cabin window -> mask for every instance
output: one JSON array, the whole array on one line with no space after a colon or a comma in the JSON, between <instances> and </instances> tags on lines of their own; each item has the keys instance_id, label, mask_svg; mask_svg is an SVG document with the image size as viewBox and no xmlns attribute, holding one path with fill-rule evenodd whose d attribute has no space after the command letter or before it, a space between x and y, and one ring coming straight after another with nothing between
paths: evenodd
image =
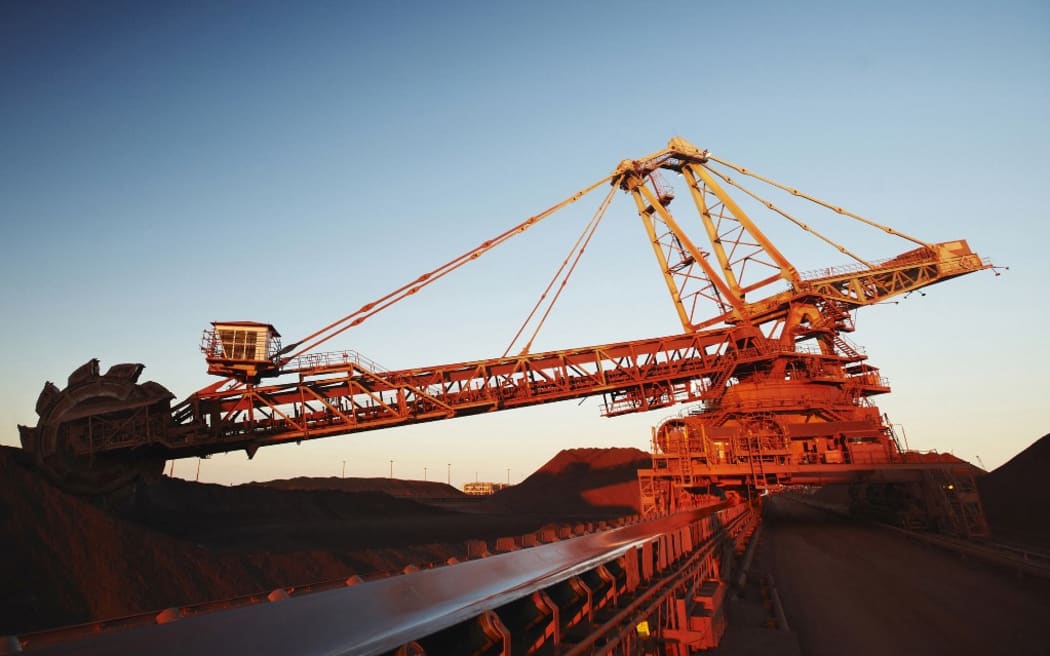
<instances>
[{"instance_id":1,"label":"cabin window","mask_svg":"<svg viewBox=\"0 0 1050 656\"><path fill-rule=\"evenodd\" d=\"M223 350L223 356L228 359L237 360L265 360L265 338L259 329L249 328L219 328L218 332Z\"/></svg>"}]
</instances>

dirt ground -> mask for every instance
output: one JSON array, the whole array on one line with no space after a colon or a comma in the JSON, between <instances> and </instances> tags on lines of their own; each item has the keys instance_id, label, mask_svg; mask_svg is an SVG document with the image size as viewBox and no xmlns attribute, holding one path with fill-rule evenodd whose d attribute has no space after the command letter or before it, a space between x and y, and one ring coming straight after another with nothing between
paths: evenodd
<instances>
[{"instance_id":1,"label":"dirt ground","mask_svg":"<svg viewBox=\"0 0 1050 656\"><path fill-rule=\"evenodd\" d=\"M786 499L776 498L767 504L763 535L762 566L773 576L791 631L795 634L802 653L816 656L906 654L961 656L990 654L1045 655L1050 644L1050 585L1040 580L1020 580L1006 573L920 545L901 536L823 513Z\"/></svg>"},{"instance_id":2,"label":"dirt ground","mask_svg":"<svg viewBox=\"0 0 1050 656\"><path fill-rule=\"evenodd\" d=\"M522 535L553 523L610 518L638 512L637 468L651 466L649 454L633 449L575 449L563 451L520 484L476 501L441 483L384 479L296 479L230 487L162 478L107 499L88 500L61 493L34 473L20 450L2 446L0 450L0 525L5 555L0 564L0 636L266 592L277 588L400 571L407 565L424 566L467 557L464 541ZM848 560L863 563L894 547L835 533L834 528L791 524L781 517L775 570L804 569L797 584L788 579L785 595L800 605L804 597L829 593L809 590L807 580L838 583L825 611L836 617L840 594L855 606L876 591L890 604L881 584L889 579L837 567ZM1050 494L1043 480L1050 465L1050 436L1046 436L979 482L995 536L1050 544ZM925 585L923 556L894 552L904 578ZM956 591L966 595L970 616L983 618L989 599L978 588ZM947 627L951 622L934 606L914 609ZM858 606L856 612L890 621L888 613Z\"/></svg>"},{"instance_id":3,"label":"dirt ground","mask_svg":"<svg viewBox=\"0 0 1050 656\"><path fill-rule=\"evenodd\" d=\"M388 479L299 479L230 487L166 478L140 484L122 495L90 501L60 492L34 473L20 450L0 447L0 520L6 555L0 562L0 636L260 593L283 587L399 571L409 564L421 567L467 556L465 541L524 535L549 524L633 514L638 508L636 468L650 465L647 455L633 449L580 449L563 452L519 485L487 499L459 501L464 495L442 483Z\"/></svg>"}]
</instances>

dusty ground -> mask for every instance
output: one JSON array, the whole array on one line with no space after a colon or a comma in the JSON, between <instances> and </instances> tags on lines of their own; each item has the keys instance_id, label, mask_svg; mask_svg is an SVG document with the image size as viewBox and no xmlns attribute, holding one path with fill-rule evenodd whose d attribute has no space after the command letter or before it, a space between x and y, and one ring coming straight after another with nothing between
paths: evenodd
<instances>
[{"instance_id":1,"label":"dusty ground","mask_svg":"<svg viewBox=\"0 0 1050 656\"><path fill-rule=\"evenodd\" d=\"M383 479L296 479L230 488L162 478L121 497L92 502L64 494L35 476L17 449L0 448L0 527L5 555L0 565L0 636L251 594L356 575L371 576L466 556L464 541L525 534L550 523L613 517L638 512L636 468L650 466L648 454L632 449L576 449L563 451L522 483L481 501L455 501L459 493L440 483ZM940 653L940 646L958 644L953 635L968 637L967 645L985 645L983 635L1003 636L1001 645L1032 637L1032 608L1050 618L1045 596L1018 603L1010 594L1027 594L1017 584L954 568L944 557L886 542L886 537L773 512L768 564L792 609L800 640L835 639L803 649L803 653L826 653L848 634L869 635L868 644L915 653ZM1050 439L1048 435L980 482L995 536L1030 540L1050 535L1050 497L1043 479L1050 466ZM886 635L918 635L919 625L933 627L937 640L911 643L934 651L909 650Z\"/></svg>"},{"instance_id":2,"label":"dusty ground","mask_svg":"<svg viewBox=\"0 0 1050 656\"><path fill-rule=\"evenodd\" d=\"M140 486L120 497L91 501L66 495L35 475L18 449L0 448L0 522L6 553L0 564L0 636L251 594L357 575L367 576L466 557L465 540L522 535L552 523L632 514L638 507L635 469L651 462L634 449L580 449L563 452L521 484L485 501L427 506L430 499L453 500L461 494L441 483L381 479L303 479L230 487L163 478Z\"/></svg>"},{"instance_id":3,"label":"dusty ground","mask_svg":"<svg viewBox=\"0 0 1050 656\"><path fill-rule=\"evenodd\" d=\"M769 502L763 532L762 567L773 576L790 626L803 653L815 656L847 654L857 655L912 654L959 656L983 654L1044 655L1050 647L1050 586L1041 581L1020 581L1011 576L915 543L895 534L834 517L779 497Z\"/></svg>"}]
</instances>

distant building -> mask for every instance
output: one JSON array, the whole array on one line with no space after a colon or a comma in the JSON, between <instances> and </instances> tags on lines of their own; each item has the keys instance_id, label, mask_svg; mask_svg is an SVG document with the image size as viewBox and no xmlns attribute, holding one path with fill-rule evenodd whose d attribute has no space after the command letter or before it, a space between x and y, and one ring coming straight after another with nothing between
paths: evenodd
<instances>
[{"instance_id":1,"label":"distant building","mask_svg":"<svg viewBox=\"0 0 1050 656\"><path fill-rule=\"evenodd\" d=\"M486 482L469 482L464 484L463 490L466 494L478 496L489 495L508 487L506 483Z\"/></svg>"}]
</instances>

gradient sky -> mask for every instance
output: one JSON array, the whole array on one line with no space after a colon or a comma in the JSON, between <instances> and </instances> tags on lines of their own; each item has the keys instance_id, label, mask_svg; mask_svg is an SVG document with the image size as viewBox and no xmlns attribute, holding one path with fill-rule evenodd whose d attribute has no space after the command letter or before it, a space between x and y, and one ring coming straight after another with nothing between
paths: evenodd
<instances>
[{"instance_id":1,"label":"gradient sky","mask_svg":"<svg viewBox=\"0 0 1050 656\"><path fill-rule=\"evenodd\" d=\"M945 450L993 469L1050 429L1046 204L1050 166L1050 7L1045 2L791 3L606 2L528 3L5 2L0 7L0 341L7 348L0 388L0 443L18 444L16 423L35 424L34 400L46 379L60 383L85 360L144 362L146 374L183 398L210 382L197 344L212 319L272 322L290 342L440 264L611 172L619 161L661 149L676 134L723 157L929 241L966 238L977 252L1011 269L999 277L985 271L931 288L900 303L861 310L855 335L895 390L876 401L905 431L911 448ZM670 411L602 420L595 399L259 450L253 462L239 452L203 461L200 479L224 483L306 475L353 475L398 476L452 480L520 480L564 447L649 446L650 428ZM552 220L338 339L332 346L357 349L390 369L499 356L585 222L594 205ZM619 197L534 351L677 333L679 325L629 198ZM866 257L887 257L909 248L846 226L842 239ZM784 251L803 268L843 263L843 255L809 250L807 240L786 235ZM195 459L176 463L175 475L196 476Z\"/></svg>"}]
</instances>

